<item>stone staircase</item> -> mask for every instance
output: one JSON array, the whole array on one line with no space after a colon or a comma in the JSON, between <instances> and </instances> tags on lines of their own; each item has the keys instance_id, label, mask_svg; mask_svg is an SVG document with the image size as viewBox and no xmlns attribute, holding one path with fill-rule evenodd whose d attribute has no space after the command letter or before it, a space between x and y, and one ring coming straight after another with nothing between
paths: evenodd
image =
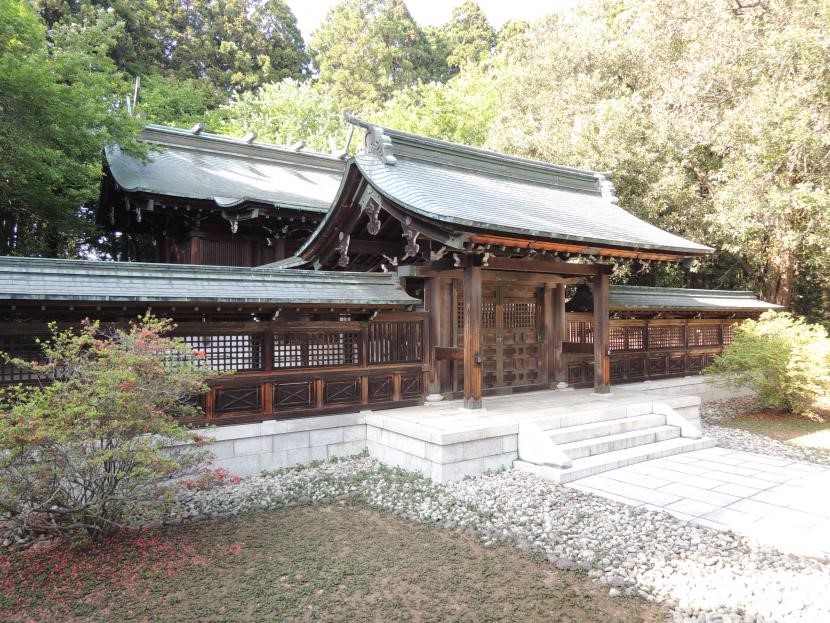
<instances>
[{"instance_id":1,"label":"stone staircase","mask_svg":"<svg viewBox=\"0 0 830 623\"><path fill-rule=\"evenodd\" d=\"M534 473L548 479L564 483L632 464L676 454L712 447L716 442L712 439L702 438L697 419L681 415L666 403L648 403L629 405L625 409L613 408L543 418L530 422L524 422L519 425L518 446L519 459L514 462L514 468Z\"/></svg>"}]
</instances>

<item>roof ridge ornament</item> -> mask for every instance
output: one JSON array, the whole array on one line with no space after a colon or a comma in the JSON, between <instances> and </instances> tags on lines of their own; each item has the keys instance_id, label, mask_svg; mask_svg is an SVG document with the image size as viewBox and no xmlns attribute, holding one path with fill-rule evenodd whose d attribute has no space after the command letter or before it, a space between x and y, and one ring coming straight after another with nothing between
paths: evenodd
<instances>
[{"instance_id":1,"label":"roof ridge ornament","mask_svg":"<svg viewBox=\"0 0 830 623\"><path fill-rule=\"evenodd\" d=\"M616 194L614 183L609 178L610 174L606 173L598 173L597 175L599 183L599 187L602 198L614 204L618 204L619 200Z\"/></svg>"},{"instance_id":2,"label":"roof ridge ornament","mask_svg":"<svg viewBox=\"0 0 830 623\"><path fill-rule=\"evenodd\" d=\"M392 139L384 133L384 128L374 125L367 129L364 140L364 144L360 151L361 154L371 155L376 157L381 160L384 164L392 165L396 164L397 160L393 153Z\"/></svg>"}]
</instances>

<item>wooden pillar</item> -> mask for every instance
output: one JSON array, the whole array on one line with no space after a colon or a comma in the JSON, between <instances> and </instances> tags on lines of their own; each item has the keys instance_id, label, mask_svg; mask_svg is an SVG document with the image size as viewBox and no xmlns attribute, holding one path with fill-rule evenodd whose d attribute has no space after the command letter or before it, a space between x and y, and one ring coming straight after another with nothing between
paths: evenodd
<instances>
[{"instance_id":1,"label":"wooden pillar","mask_svg":"<svg viewBox=\"0 0 830 623\"><path fill-rule=\"evenodd\" d=\"M435 358L435 347L444 345L440 342L440 330L442 322L441 313L441 297L443 293L439 279L435 277L429 277L424 280L424 298L425 308L428 313L428 343L424 344L427 357L426 362L429 366L428 381L428 394L440 394L438 363Z\"/></svg>"},{"instance_id":2,"label":"wooden pillar","mask_svg":"<svg viewBox=\"0 0 830 623\"><path fill-rule=\"evenodd\" d=\"M610 364L609 359L610 337L609 329L610 325L609 310L609 275L603 271L603 267L600 267L598 273L594 278L593 285L594 343L594 387L596 393L610 393Z\"/></svg>"},{"instance_id":3,"label":"wooden pillar","mask_svg":"<svg viewBox=\"0 0 830 623\"><path fill-rule=\"evenodd\" d=\"M474 258L466 255L463 276L464 341L464 408L471 409L477 409L482 408L481 330L481 267L474 264Z\"/></svg>"},{"instance_id":4,"label":"wooden pillar","mask_svg":"<svg viewBox=\"0 0 830 623\"><path fill-rule=\"evenodd\" d=\"M550 286L546 284L542 290L541 303L542 317L541 330L543 338L542 347L542 356L541 360L544 368L544 374L543 381L548 384L553 384L555 387L555 373L554 356L555 346L554 341L555 337L554 332L554 312L553 291Z\"/></svg>"},{"instance_id":5,"label":"wooden pillar","mask_svg":"<svg viewBox=\"0 0 830 623\"><path fill-rule=\"evenodd\" d=\"M557 284L554 288L552 293L553 313L553 379L559 384L563 383L567 385L567 373L566 369L563 345L567 338L567 320L565 308L566 297L565 290L565 284Z\"/></svg>"},{"instance_id":6,"label":"wooden pillar","mask_svg":"<svg viewBox=\"0 0 830 623\"><path fill-rule=\"evenodd\" d=\"M436 343L441 346L452 347L457 346L453 339L455 323L455 309L453 301L453 280L444 278L439 281L439 286L442 293L440 299L440 306L437 310L441 320ZM444 360L438 364L438 374L439 392L444 393L449 393L453 391L454 368L455 362Z\"/></svg>"}]
</instances>

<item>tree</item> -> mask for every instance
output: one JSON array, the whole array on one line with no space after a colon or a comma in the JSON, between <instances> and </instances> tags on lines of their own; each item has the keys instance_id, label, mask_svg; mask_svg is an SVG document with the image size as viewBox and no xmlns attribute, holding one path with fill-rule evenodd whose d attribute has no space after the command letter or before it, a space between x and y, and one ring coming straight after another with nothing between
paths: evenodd
<instances>
[{"instance_id":1,"label":"tree","mask_svg":"<svg viewBox=\"0 0 830 623\"><path fill-rule=\"evenodd\" d=\"M137 150L134 140L141 126L120 107L118 95L128 89L107 53L123 30L109 14L101 13L95 23L60 26L50 31L49 43L36 13L26 0L0 0L0 176L0 254L63 255L72 254L79 236L94 230L94 226L81 213L81 206L97 197L100 178L101 149L106 145L118 143L129 149Z\"/></svg>"},{"instance_id":2,"label":"tree","mask_svg":"<svg viewBox=\"0 0 830 623\"><path fill-rule=\"evenodd\" d=\"M314 34L310 46L310 53L319 72L318 83L328 88L345 109L355 111L371 109L390 99L396 91L430 79L431 57L428 39L412 18L403 0L344 0L332 8L319 28Z\"/></svg>"},{"instance_id":3,"label":"tree","mask_svg":"<svg viewBox=\"0 0 830 623\"><path fill-rule=\"evenodd\" d=\"M723 376L726 383L739 387L748 387L754 390L761 405L808 415L830 394L830 337L821 325L811 325L787 313L766 312L757 320L747 320L735 326L733 340L715 360L706 372Z\"/></svg>"},{"instance_id":4,"label":"tree","mask_svg":"<svg viewBox=\"0 0 830 623\"><path fill-rule=\"evenodd\" d=\"M124 28L123 35L110 51L111 57L119 68L134 76L163 72L181 79L207 80L215 88L227 94L252 89L263 83L290 77L299 79L305 76L309 62L295 17L284 0L157 0L136 3L123 0L36 0L41 14L50 26L94 20L102 8L107 9Z\"/></svg>"},{"instance_id":5,"label":"tree","mask_svg":"<svg viewBox=\"0 0 830 623\"><path fill-rule=\"evenodd\" d=\"M259 140L287 146L303 139L309 149L325 152L341 148L345 142L348 129L343 117L340 104L329 91L307 83L286 78L283 82L267 84L255 91L238 95L231 103L218 110L212 115L208 125L213 130L226 134L241 136L250 131L255 131Z\"/></svg>"},{"instance_id":6,"label":"tree","mask_svg":"<svg viewBox=\"0 0 830 623\"><path fill-rule=\"evenodd\" d=\"M449 50L447 63L451 70L456 72L468 63L477 63L488 56L495 49L497 41L497 34L476 2L467 0L453 9L451 19L442 27Z\"/></svg>"},{"instance_id":7,"label":"tree","mask_svg":"<svg viewBox=\"0 0 830 623\"><path fill-rule=\"evenodd\" d=\"M185 443L194 440L193 434L176 422L177 418L197 416L199 411L189 400L207 390L206 380L213 374L203 366L204 354L195 352L181 340L162 336L172 328L171 322L146 316L126 329L102 330L98 323L86 321L79 331L59 331L52 325L53 337L43 345L43 363L10 360L48 382L0 391L0 514L28 534L55 534L78 538L102 538L141 516L151 516L168 497L169 485L203 463L207 455L196 445Z\"/></svg>"},{"instance_id":8,"label":"tree","mask_svg":"<svg viewBox=\"0 0 830 623\"><path fill-rule=\"evenodd\" d=\"M830 112L825 69L830 61L830 43L825 35L830 6L816 0L794 4L771 2L731 10L718 0L698 3L694 12L683 4L657 0L626 2L588 2L568 19L548 18L512 42L495 57L493 86L501 92L500 113L487 140L492 148L576 166L612 171L624 206L658 225L717 247L720 251L693 276L698 285L753 288L769 300L789 306L799 279L808 279L827 292L830 263L830 198L826 186L830 163L826 157L830 136Z\"/></svg>"},{"instance_id":9,"label":"tree","mask_svg":"<svg viewBox=\"0 0 830 623\"><path fill-rule=\"evenodd\" d=\"M141 80L140 93L136 110L139 117L147 122L180 127L189 127L209 117L210 113L226 102L227 94L207 81L194 79L178 79L171 72L146 74Z\"/></svg>"}]
</instances>

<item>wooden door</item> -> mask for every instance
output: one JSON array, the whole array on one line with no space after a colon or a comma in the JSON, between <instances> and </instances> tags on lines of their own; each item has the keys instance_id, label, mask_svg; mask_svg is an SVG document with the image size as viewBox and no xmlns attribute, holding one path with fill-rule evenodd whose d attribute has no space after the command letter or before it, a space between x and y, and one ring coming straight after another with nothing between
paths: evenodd
<instances>
[{"instance_id":1,"label":"wooden door","mask_svg":"<svg viewBox=\"0 0 830 623\"><path fill-rule=\"evenodd\" d=\"M482 363L483 387L492 394L511 388L536 385L542 382L541 365L541 319L540 290L531 286L510 286L484 283L482 287L481 359ZM459 284L454 289L456 346L463 347L463 292ZM463 376L460 366L456 366L455 389L463 387Z\"/></svg>"}]
</instances>

